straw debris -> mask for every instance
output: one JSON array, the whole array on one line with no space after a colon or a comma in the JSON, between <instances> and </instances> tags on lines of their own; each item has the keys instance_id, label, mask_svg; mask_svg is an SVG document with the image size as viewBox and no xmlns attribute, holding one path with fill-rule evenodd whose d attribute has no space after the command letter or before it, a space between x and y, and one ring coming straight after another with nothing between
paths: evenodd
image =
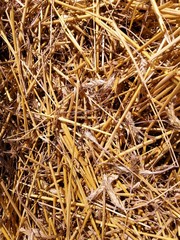
<instances>
[{"instance_id":1,"label":"straw debris","mask_svg":"<svg viewBox=\"0 0 180 240\"><path fill-rule=\"evenodd\" d=\"M180 1L152 0L148 1L116 0L91 1L77 0L37 0L33 1L11 0L2 0L0 7L0 239L101 239L148 240L152 239L175 240L180 239L180 167L180 57Z\"/></svg>"}]
</instances>

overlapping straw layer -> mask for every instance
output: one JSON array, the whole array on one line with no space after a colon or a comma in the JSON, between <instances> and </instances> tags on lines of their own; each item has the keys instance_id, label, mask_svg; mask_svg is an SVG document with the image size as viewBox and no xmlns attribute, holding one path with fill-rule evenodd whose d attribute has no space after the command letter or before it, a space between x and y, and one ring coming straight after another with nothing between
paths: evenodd
<instances>
[{"instance_id":1,"label":"overlapping straw layer","mask_svg":"<svg viewBox=\"0 0 180 240\"><path fill-rule=\"evenodd\" d=\"M180 127L180 1L155 0L145 1L93 0L95 1L73 0L62 1L58 0L2 0L0 7L0 160L0 239L97 239L148 240L152 239L177 240L180 236L180 168L180 147L179 143Z\"/></svg>"}]
</instances>

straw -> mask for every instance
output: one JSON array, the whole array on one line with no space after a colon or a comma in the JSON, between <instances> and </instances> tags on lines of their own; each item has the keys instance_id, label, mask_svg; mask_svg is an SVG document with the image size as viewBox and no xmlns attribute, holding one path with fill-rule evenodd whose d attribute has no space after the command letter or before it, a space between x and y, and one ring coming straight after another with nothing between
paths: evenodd
<instances>
[{"instance_id":1,"label":"straw","mask_svg":"<svg viewBox=\"0 0 180 240\"><path fill-rule=\"evenodd\" d=\"M38 1L2 0L0 8L0 174L0 239L64 239L68 240L83 239L125 239L152 239L175 240L180 238L180 227L179 223L180 213L179 175L180 153L179 139L180 133L180 78L179 74L180 50L180 30L179 26L180 6L179 1L139 1L134 0L124 1L114 0L72 1L48 0Z\"/></svg>"}]
</instances>

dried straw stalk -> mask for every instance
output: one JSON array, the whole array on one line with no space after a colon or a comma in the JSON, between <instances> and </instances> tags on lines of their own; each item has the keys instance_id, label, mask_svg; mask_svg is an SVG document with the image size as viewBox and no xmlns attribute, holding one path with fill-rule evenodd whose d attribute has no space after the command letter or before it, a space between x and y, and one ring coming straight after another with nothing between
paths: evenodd
<instances>
[{"instance_id":1,"label":"dried straw stalk","mask_svg":"<svg viewBox=\"0 0 180 240\"><path fill-rule=\"evenodd\" d=\"M180 180L180 137L180 72L179 68L180 56L180 1L133 1L105 0L83 1L35 0L37 1L3 0L0 7L0 146L0 239L126 239L153 239L174 240L180 238L180 194L179 190Z\"/></svg>"}]
</instances>

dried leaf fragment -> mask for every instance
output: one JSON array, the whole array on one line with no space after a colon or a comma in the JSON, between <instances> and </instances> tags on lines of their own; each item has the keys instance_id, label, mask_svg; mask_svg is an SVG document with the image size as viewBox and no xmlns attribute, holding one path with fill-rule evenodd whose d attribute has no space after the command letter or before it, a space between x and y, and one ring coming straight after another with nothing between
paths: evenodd
<instances>
[{"instance_id":1,"label":"dried leaf fragment","mask_svg":"<svg viewBox=\"0 0 180 240\"><path fill-rule=\"evenodd\" d=\"M101 185L96 190L92 192L88 198L89 201L91 201L95 199L104 191L107 193L111 201L114 206L123 210L124 212L125 210L125 209L122 203L118 197L116 195L112 186L112 182L116 180L118 177L118 175L113 174L109 176L108 177L105 173L103 176L103 180Z\"/></svg>"}]
</instances>

